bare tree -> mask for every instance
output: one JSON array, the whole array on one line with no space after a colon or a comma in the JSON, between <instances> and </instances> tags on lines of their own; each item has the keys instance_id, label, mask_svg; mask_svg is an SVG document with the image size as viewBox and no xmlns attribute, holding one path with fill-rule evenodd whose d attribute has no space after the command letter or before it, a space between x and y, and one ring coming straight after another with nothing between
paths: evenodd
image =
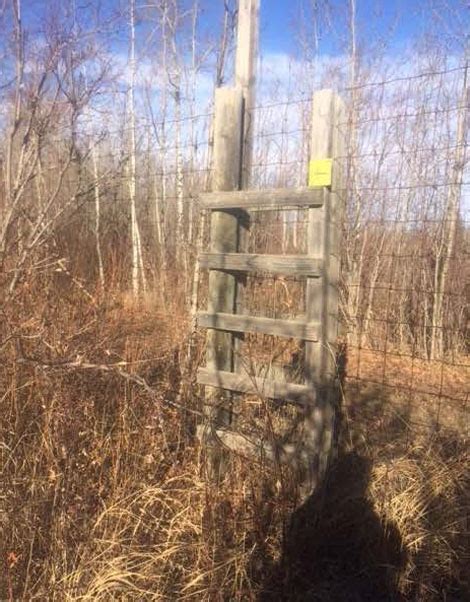
<instances>
[{"instance_id":1,"label":"bare tree","mask_svg":"<svg viewBox=\"0 0 470 602\"><path fill-rule=\"evenodd\" d=\"M459 101L455 141L455 150L452 162L449 187L446 205L443 218L440 238L436 252L436 259L434 273L434 291L432 312L430 358L434 359L443 354L443 332L444 328L443 317L443 301L446 288L451 258L455 248L456 230L459 217L459 203L466 160L467 118L469 101L470 101L468 83L468 62L465 68L462 86L462 91Z\"/></svg>"},{"instance_id":2,"label":"bare tree","mask_svg":"<svg viewBox=\"0 0 470 602\"><path fill-rule=\"evenodd\" d=\"M25 43L22 26L20 1L16 0L13 6L16 58L15 89L5 156L5 197L1 207L2 221L0 232L0 263L9 265L4 274L9 274L8 291L12 294L28 269L32 269L36 261L41 261L38 252L47 247L54 234L54 228L67 212L83 203L91 189L83 168L86 155L79 149L78 123L92 97L105 80L106 68L97 69L93 79L87 85L82 78L83 64L96 57L92 46L81 47L81 33L79 29L66 35L53 20L47 32L47 44L42 53L31 58L27 86L24 81L25 63ZM47 177L45 165L46 161L55 171L54 178Z\"/></svg>"},{"instance_id":3,"label":"bare tree","mask_svg":"<svg viewBox=\"0 0 470 602\"><path fill-rule=\"evenodd\" d=\"M129 56L130 84L128 90L129 137L129 156L128 179L129 199L130 203L131 223L132 263L132 288L134 296L137 298L141 290L146 291L147 285L143 262L141 238L138 223L136 203L136 134L135 101L136 59L135 36L136 23L135 6L135 0L130 0L129 27Z\"/></svg>"},{"instance_id":4,"label":"bare tree","mask_svg":"<svg viewBox=\"0 0 470 602\"><path fill-rule=\"evenodd\" d=\"M95 235L99 280L101 291L104 291L105 287L105 281L103 261L101 247L101 202L99 174L99 160L98 156L97 143L92 143L92 147L91 152L93 172L94 182L95 212Z\"/></svg>"}]
</instances>

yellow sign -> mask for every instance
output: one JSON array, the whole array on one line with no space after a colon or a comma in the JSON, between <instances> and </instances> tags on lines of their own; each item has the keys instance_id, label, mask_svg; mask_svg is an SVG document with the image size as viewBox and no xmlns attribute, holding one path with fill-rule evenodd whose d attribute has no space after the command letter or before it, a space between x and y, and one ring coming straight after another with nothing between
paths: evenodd
<instances>
[{"instance_id":1,"label":"yellow sign","mask_svg":"<svg viewBox=\"0 0 470 602\"><path fill-rule=\"evenodd\" d=\"M320 187L331 186L332 178L332 159L325 159L312 160L309 162L308 187Z\"/></svg>"}]
</instances>

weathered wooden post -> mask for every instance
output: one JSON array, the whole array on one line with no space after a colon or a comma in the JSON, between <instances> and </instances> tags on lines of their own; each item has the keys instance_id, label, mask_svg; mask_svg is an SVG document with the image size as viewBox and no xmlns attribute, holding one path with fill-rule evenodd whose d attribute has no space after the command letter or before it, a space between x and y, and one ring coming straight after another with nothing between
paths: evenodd
<instances>
[{"instance_id":1,"label":"weathered wooden post","mask_svg":"<svg viewBox=\"0 0 470 602\"><path fill-rule=\"evenodd\" d=\"M240 187L244 189L248 188L250 184L253 149L254 108L256 91L256 62L258 47L259 15L260 0L239 0L238 7L237 38L235 62L235 86L242 90L243 106L243 113ZM250 214L245 211L239 211L240 224L238 246L240 252L245 252L248 246L248 236L250 225ZM236 305L236 313L244 313L245 303L246 275L241 275L238 282ZM241 333L234 340L235 370L239 373L243 371L242 350L242 343L245 334Z\"/></svg>"},{"instance_id":2,"label":"weathered wooden post","mask_svg":"<svg viewBox=\"0 0 470 602\"><path fill-rule=\"evenodd\" d=\"M241 88L218 88L215 93L214 142L212 188L214 192L238 190L240 186L242 150L243 98ZM205 437L207 446L207 466L210 477L216 479L221 471L222 451L215 443L209 429L232 424L232 393L219 389L206 387L206 413L208 420ZM224 210L212 210L210 218L210 251L216 253L230 253L237 252L240 226L237 212ZM221 271L211 271L209 275L208 312L234 313L237 294L237 277L233 274ZM210 329L207 333L206 360L208 369L232 371L234 366L234 334Z\"/></svg>"},{"instance_id":3,"label":"weathered wooden post","mask_svg":"<svg viewBox=\"0 0 470 602\"><path fill-rule=\"evenodd\" d=\"M331 90L322 90L314 94L313 100L309 173L309 185L313 187L325 187L326 192L322 208L308 208L308 255L323 258L321 278L308 278L306 304L308 321L318 321L320 325L319 341L305 343L305 367L307 379L316 391L317 400L308 412L306 423L307 450L311 444L309 475L306 485L307 489L314 489L324 476L333 450L336 408L339 398L339 385L337 381L336 342L338 334L340 247L342 208L342 179L341 158L344 154L344 139L340 131L339 125L343 119L344 107L342 100Z\"/></svg>"},{"instance_id":4,"label":"weathered wooden post","mask_svg":"<svg viewBox=\"0 0 470 602\"><path fill-rule=\"evenodd\" d=\"M206 419L199 432L205 443L209 476L216 479L225 472L226 449L290 464L300 474L303 496L310 494L324 477L333 448L336 408L339 390L336 373L336 341L338 329L338 292L341 220L341 170L338 159L343 153L344 145L338 126L342 118L343 106L338 96L328 89L314 94L308 188L272 190L242 190L248 183L251 157L254 66L256 53L259 0L240 0L236 65L236 87L216 90L215 105L212 192L201 195L202 204L211 211L210 251L200 255L199 266L209 270L208 311L198 313L198 325L207 328L206 367L198 369L198 383L205 385ZM286 209L288 207L303 207L308 213L308 255L261 255L245 253L244 238L248 221L246 210ZM246 331L298 338L305 342L305 382L301 384L259 378L249 373L240 358L240 343ZM262 438L247 437L232 427L234 395L247 393L297 404L304 408L301 432L294 442L267 441ZM252 271L306 277L306 315L300 319L284 320L248 315L243 306L243 292L246 275Z\"/></svg>"},{"instance_id":5,"label":"weathered wooden post","mask_svg":"<svg viewBox=\"0 0 470 602\"><path fill-rule=\"evenodd\" d=\"M259 0L239 0L237 46L235 73L235 88L218 88L215 95L214 142L212 192L235 191L248 185L251 162L253 127L252 111L254 99L254 80L258 30ZM210 434L211 429L231 426L234 393L206 387L206 398L208 419L206 427L207 465L211 477L217 479L224 471L225 452ZM210 250L214 253L231 253L243 251L246 244L246 232L249 225L249 217L245 210L211 210L210 234L211 242ZM208 312L212 314L218 313L233 314L243 312L243 294L245 275L212 270L209 275L209 289ZM209 330L207 336L207 368L215 372L241 370L240 353L240 344L243 339L243 333L234 333Z\"/></svg>"},{"instance_id":6,"label":"weathered wooden post","mask_svg":"<svg viewBox=\"0 0 470 602\"><path fill-rule=\"evenodd\" d=\"M256 90L256 64L258 48L259 18L260 0L239 0L237 32L237 41L235 63L235 85L242 89L244 106L243 139L242 165L241 182L242 188L248 188L252 161L253 143L254 109Z\"/></svg>"}]
</instances>

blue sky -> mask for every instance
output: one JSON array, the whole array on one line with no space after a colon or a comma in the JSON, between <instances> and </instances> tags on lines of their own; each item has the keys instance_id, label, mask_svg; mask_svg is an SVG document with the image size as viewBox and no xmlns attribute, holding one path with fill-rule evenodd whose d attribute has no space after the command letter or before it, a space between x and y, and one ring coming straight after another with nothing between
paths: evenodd
<instances>
[{"instance_id":1,"label":"blue sky","mask_svg":"<svg viewBox=\"0 0 470 602\"><path fill-rule=\"evenodd\" d=\"M411 44L431 24L441 17L444 26L457 16L464 24L466 19L470 30L470 12L466 0L433 0L356 0L357 12L357 28L359 41L367 42L383 38L387 40L390 48L398 50ZM310 27L312 20L312 13L305 12L305 8L313 4L313 0L261 0L260 46L263 53L281 53L294 54L298 48L297 40L299 28L303 24ZM316 0L319 7L317 17L320 22L320 34L325 32L325 22L329 21L328 34L321 35L320 46L320 53L332 55L343 52L348 33L348 14L349 0ZM223 0L199 0L202 11L200 23L201 29L216 36L220 30ZM22 0L24 23L40 22L43 15L55 2L61 10L56 12L63 12L68 3L57 0ZM125 11L129 4L127 0L70 0L70 6L75 5L82 15L88 11L91 15L100 5L104 13ZM450 7L455 14L451 16L449 10L441 9L432 10L433 6L437 8L440 2L445 6ZM137 7L147 4L146 0L136 0ZM192 0L181 0L181 4L191 5Z\"/></svg>"},{"instance_id":2,"label":"blue sky","mask_svg":"<svg viewBox=\"0 0 470 602\"><path fill-rule=\"evenodd\" d=\"M349 12L350 0L260 0L261 9L260 30L260 53L263 58L263 78L273 80L299 77L299 73L290 71L291 60L299 59L296 64L303 65L298 35L302 30L311 52L313 45L312 23L317 19L319 36L319 59L344 61L348 54L350 37L349 26ZM358 49L365 48L368 57L383 56L394 64L414 68L409 62L416 62L413 46L430 28L439 33L439 44L446 44L447 57L462 57L462 51L456 53L450 44L451 34L446 38L444 30L457 24L465 32L465 19L470 32L470 13L466 0L356 0L356 24ZM128 29L125 16L129 9L130 0L22 0L23 16L26 27L31 26L33 31L44 28L45 16L67 21L70 28L74 6L85 29L93 29L94 13L99 10L102 18L120 15L100 38L105 51L113 55L119 69L126 69L128 50ZM158 68L154 50L148 47L149 34L153 31L152 44L159 36L155 32L155 11L146 11L145 5L155 4L155 0L135 0L139 20L137 27L137 53L139 60L139 73ZM216 44L222 29L223 0L198 0L200 9L199 28L200 51L207 49L209 40ZM212 87L213 73L206 82L202 72L198 88L203 98ZM189 54L190 31L186 29L180 36L181 52ZM181 9L192 7L194 0L178 0ZM291 83L302 94L302 83ZM310 10L315 3L318 8L315 14ZM228 75L232 63L228 62ZM158 82L153 78L154 85Z\"/></svg>"},{"instance_id":3,"label":"blue sky","mask_svg":"<svg viewBox=\"0 0 470 602\"><path fill-rule=\"evenodd\" d=\"M406 44L423 29L426 13L424 0L356 0L358 29L359 33L389 37L391 29L394 45ZM299 26L303 22L302 13L310 19L311 15L302 11L302 7L306 7L312 2L308 0L260 0L261 6L260 43L263 53L293 53L296 49L296 41ZM338 36L345 36L348 16L347 12L348 0L331 0L327 3L329 10L318 9L318 19L323 20L328 19L328 12L333 16L333 20ZM203 19L210 26L216 26L222 5L222 0L206 1ZM324 36L321 44L323 52L331 54L339 51L337 44L331 41L331 36Z\"/></svg>"},{"instance_id":4,"label":"blue sky","mask_svg":"<svg viewBox=\"0 0 470 602\"><path fill-rule=\"evenodd\" d=\"M363 44L368 47L373 57L376 45L383 53L382 60L377 63L380 71L369 74L373 82L385 77L384 68L388 65L394 74L412 74L422 71L412 47L427 32L432 30L439 35L438 42L445 51L447 62L453 65L462 61L462 52L453 52L453 32L459 30L462 45L464 40L462 33L470 31L468 0L357 0L357 33L359 48ZM312 4L312 0L261 0L260 47L264 59L257 90L259 103L282 100L287 97L300 98L310 97L312 87L326 84L321 81L322 73L320 66L318 81L305 77L305 63L298 59L298 30L304 24L311 35L312 13L303 16L301 6ZM327 5L331 11L318 11L321 36L319 54L325 66L331 63L346 64L349 37L348 20L349 0L317 0L317 4ZM67 7L75 5L86 25L90 23L100 0L22 0L24 25L41 29L44 24L44 15L48 13L60 21L66 16L69 24L73 21ZM127 89L129 73L127 69L128 29L125 19L121 18L101 37L118 68L117 80L124 93ZM220 37L223 0L199 0L201 9L200 21L201 47L207 47L207 33L214 41ZM139 62L137 86L148 81L157 104L162 85L158 78L159 64L155 54L147 53ZM197 76L197 110L204 114L213 97L213 73L208 69ZM129 6L129 0L101 0L103 13L125 13ZM152 24L138 25L138 54L142 51ZM122 105L115 107L109 123L122 120L125 94L121 94ZM145 18L142 8L149 0L135 0L139 15ZM335 81L328 71L328 86L341 86L341 80ZM193 0L179 0L182 4L191 5ZM380 39L386 41L386 47L380 48ZM138 94L138 100L143 105L144 96ZM435 39L429 48L434 49Z\"/></svg>"}]
</instances>

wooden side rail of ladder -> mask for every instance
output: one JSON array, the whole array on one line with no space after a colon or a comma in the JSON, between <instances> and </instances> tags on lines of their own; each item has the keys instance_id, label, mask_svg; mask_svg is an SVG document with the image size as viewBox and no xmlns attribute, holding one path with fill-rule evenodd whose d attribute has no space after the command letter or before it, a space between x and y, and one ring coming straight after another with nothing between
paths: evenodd
<instances>
[{"instance_id":1,"label":"wooden side rail of ladder","mask_svg":"<svg viewBox=\"0 0 470 602\"><path fill-rule=\"evenodd\" d=\"M303 479L310 492L325 474L332 449L337 388L336 377L335 344L338 332L338 299L341 205L340 170L331 164L331 158L341 156L342 138L338 129L343 104L333 92L326 90L314 94L311 147L312 169L319 165L331 170L323 186L260 190L238 190L232 166L240 163L239 130L242 112L242 103L236 89L221 89L216 99L214 134L214 192L202 194L200 200L203 208L211 212L211 233L210 250L201 254L199 260L200 268L209 270L209 297L207 310L198 313L198 326L208 329L206 366L198 369L197 383L206 386L206 399L209 409L207 422L199 428L200 437L210 442L209 461L212 473L220 476L223 446L247 455L303 464ZM298 404L304 408L304 441L280 445L250 439L231 428L231 393L252 394ZM286 210L291 208L304 209L308 212L308 242L306 255L268 255L243 253L241 247L246 211ZM237 360L237 350L244 333L258 333L303 340L305 349L304 368L305 382L301 384L264 379L248 374ZM301 319L277 319L247 315L238 302L243 287L244 275L251 272L306 277L305 316Z\"/></svg>"}]
</instances>

